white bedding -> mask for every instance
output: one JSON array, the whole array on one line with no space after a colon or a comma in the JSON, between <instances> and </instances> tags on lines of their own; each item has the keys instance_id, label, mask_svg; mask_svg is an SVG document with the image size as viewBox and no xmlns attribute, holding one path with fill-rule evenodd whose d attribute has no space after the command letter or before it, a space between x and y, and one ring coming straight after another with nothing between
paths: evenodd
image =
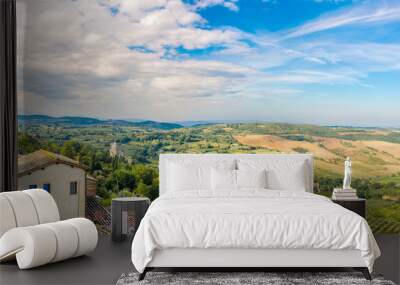
<instances>
[{"instance_id":1,"label":"white bedding","mask_svg":"<svg viewBox=\"0 0 400 285\"><path fill-rule=\"evenodd\" d=\"M173 192L164 194L153 202L142 221L134 238L132 246L132 262L140 273L152 259L154 249L177 248L257 248L322 249L359 249L368 269L372 271L374 260L381 254L367 222L362 217L332 202L327 198L306 192L290 191L248 189L226 193L220 193L218 197L205 194L200 195L195 191L187 191L178 194Z\"/></svg>"}]
</instances>

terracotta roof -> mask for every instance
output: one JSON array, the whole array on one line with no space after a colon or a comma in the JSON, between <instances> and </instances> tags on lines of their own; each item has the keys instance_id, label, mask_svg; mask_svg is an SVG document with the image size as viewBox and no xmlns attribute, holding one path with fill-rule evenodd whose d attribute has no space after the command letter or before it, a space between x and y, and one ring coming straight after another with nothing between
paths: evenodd
<instances>
[{"instance_id":1,"label":"terracotta roof","mask_svg":"<svg viewBox=\"0 0 400 285\"><path fill-rule=\"evenodd\" d=\"M39 169L41 169L53 164L57 164L59 163L66 164L72 166L81 168L86 170L86 167L81 164L77 161L62 155L54 153L44 150L39 150L32 153L26 155L22 155L18 157L18 176L23 176Z\"/></svg>"},{"instance_id":2,"label":"terracotta roof","mask_svg":"<svg viewBox=\"0 0 400 285\"><path fill-rule=\"evenodd\" d=\"M90 180L97 181L97 179L93 176L89 174L86 174L86 178Z\"/></svg>"}]
</instances>

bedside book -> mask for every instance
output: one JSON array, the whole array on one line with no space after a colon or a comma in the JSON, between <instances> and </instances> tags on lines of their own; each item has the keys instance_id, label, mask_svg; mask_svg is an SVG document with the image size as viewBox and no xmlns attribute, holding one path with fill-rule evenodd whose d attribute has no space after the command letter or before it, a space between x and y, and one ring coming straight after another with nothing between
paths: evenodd
<instances>
[{"instance_id":1,"label":"bedside book","mask_svg":"<svg viewBox=\"0 0 400 285\"><path fill-rule=\"evenodd\" d=\"M352 189L350 189L334 188L334 193L356 193L356 189L350 188Z\"/></svg>"},{"instance_id":2,"label":"bedside book","mask_svg":"<svg viewBox=\"0 0 400 285\"><path fill-rule=\"evenodd\" d=\"M345 201L346 200L352 201L353 200L357 200L358 198L357 196L353 197L340 197L332 196L332 200L337 200L335 201L341 200Z\"/></svg>"}]
</instances>

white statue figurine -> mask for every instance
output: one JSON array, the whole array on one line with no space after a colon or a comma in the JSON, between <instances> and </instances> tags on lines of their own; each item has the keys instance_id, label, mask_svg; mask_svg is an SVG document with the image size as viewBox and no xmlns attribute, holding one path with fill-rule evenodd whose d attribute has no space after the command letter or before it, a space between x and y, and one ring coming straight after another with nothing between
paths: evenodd
<instances>
[{"instance_id":1,"label":"white statue figurine","mask_svg":"<svg viewBox=\"0 0 400 285\"><path fill-rule=\"evenodd\" d=\"M344 179L343 182L343 189L351 189L351 185L352 169L352 162L349 156L346 160L345 163Z\"/></svg>"}]
</instances>

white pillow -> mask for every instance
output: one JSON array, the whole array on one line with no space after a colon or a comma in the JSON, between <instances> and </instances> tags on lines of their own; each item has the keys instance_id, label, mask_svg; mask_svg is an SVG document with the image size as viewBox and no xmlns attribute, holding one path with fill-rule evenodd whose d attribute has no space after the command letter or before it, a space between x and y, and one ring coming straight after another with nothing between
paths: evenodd
<instances>
[{"instance_id":1,"label":"white pillow","mask_svg":"<svg viewBox=\"0 0 400 285\"><path fill-rule=\"evenodd\" d=\"M210 175L210 167L190 166L181 164L173 163L168 163L168 188L172 191L198 190L203 189L210 189L211 186L209 177Z\"/></svg>"},{"instance_id":2,"label":"white pillow","mask_svg":"<svg viewBox=\"0 0 400 285\"><path fill-rule=\"evenodd\" d=\"M212 190L217 191L226 190L230 191L235 190L242 188L256 188L258 189L263 188L267 188L267 178L265 169L261 170L249 170L251 171L241 170L219 169L212 168L211 173L211 186Z\"/></svg>"},{"instance_id":3,"label":"white pillow","mask_svg":"<svg viewBox=\"0 0 400 285\"><path fill-rule=\"evenodd\" d=\"M251 159L239 159L238 162L238 170L258 170L267 169L267 188L275 190L303 191L305 192L307 187L307 180L306 175L307 169L305 161L283 160L277 159L273 160Z\"/></svg>"},{"instance_id":4,"label":"white pillow","mask_svg":"<svg viewBox=\"0 0 400 285\"><path fill-rule=\"evenodd\" d=\"M267 171L264 169L260 170L236 170L236 174L237 188L267 188Z\"/></svg>"},{"instance_id":5,"label":"white pillow","mask_svg":"<svg viewBox=\"0 0 400 285\"><path fill-rule=\"evenodd\" d=\"M211 186L212 190L227 190L231 191L236 189L236 170L226 169L220 169L212 168L211 171Z\"/></svg>"},{"instance_id":6,"label":"white pillow","mask_svg":"<svg viewBox=\"0 0 400 285\"><path fill-rule=\"evenodd\" d=\"M236 164L236 160L198 160L178 159L174 161L169 161L166 166L167 168L167 177L166 181L167 191L174 191L197 190L211 190L211 168L220 169L235 169Z\"/></svg>"}]
</instances>

